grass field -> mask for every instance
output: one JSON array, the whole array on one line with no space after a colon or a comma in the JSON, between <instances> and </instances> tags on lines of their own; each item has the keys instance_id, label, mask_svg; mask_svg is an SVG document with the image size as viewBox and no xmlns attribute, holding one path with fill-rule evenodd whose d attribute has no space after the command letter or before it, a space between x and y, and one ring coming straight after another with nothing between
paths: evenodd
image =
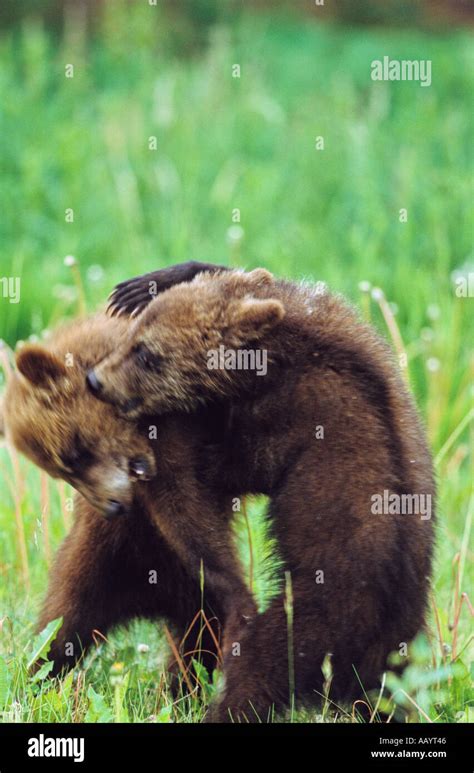
<instances>
[{"instance_id":1,"label":"grass field","mask_svg":"<svg viewBox=\"0 0 474 773\"><path fill-rule=\"evenodd\" d=\"M86 44L80 34L55 42L31 21L0 39L1 159L1 277L21 278L20 303L1 297L0 335L10 347L76 314L82 302L78 283L63 257L71 254L78 260L89 310L101 304L116 281L160 266L191 259L267 268L282 276L323 280L352 299L407 359L407 374L430 435L439 486L438 540L431 600L431 636L416 642L412 663L401 681L389 673L381 707L408 721L473 721L469 589L472 585L472 390L468 363L473 299L464 295L459 277L467 276L472 255L472 222L469 218L471 172L469 103L473 90L468 33L461 31L438 36L411 30L351 29L270 16L242 17L234 25L213 27L207 48L179 58L170 53L167 28L151 24L149 14L160 11L142 4L129 11L117 1L93 44ZM165 683L166 640L162 628L140 621L116 632L91 653L85 664L62 681L27 676L26 665L43 643L34 640L33 629L51 558L70 524L69 490L50 481L8 449L0 447L0 715L4 721L197 721L204 709L198 698L173 702ZM370 62L384 57L433 60L433 81L429 89L410 82L371 82ZM354 707L336 708L328 701L323 708L292 714L292 721L358 721ZM266 552L260 503L251 508L257 559ZM238 537L244 557L249 553L242 525ZM217 688L202 675L207 699ZM64 77L67 64L74 64L74 78ZM268 579L259 573L260 592Z\"/></svg>"}]
</instances>

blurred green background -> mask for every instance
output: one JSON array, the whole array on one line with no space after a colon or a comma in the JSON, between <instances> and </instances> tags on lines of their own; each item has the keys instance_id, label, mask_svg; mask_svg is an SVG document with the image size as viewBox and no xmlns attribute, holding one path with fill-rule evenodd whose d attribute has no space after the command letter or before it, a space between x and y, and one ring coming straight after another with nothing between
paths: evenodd
<instances>
[{"instance_id":1,"label":"blurred green background","mask_svg":"<svg viewBox=\"0 0 474 773\"><path fill-rule=\"evenodd\" d=\"M261 3L252 15L236 2L127 3L120 0L107 3L11 3L4 6L0 41L1 155L1 276L21 277L21 303L14 304L2 297L0 335L11 345L75 311L75 288L63 257L73 254L80 263L90 307L102 303L115 282L155 267L190 259L267 266L278 274L327 280L331 287L356 299L360 280L379 285L398 308L398 320L408 346L426 325L446 325L455 308L452 271L466 270L472 248L469 223L472 51L468 27L432 30L438 17L429 4L361 2L358 19L376 24L354 26L352 4L341 1L329 12L310 3ZM372 82L370 61L384 57L432 59L433 84L427 89L414 82ZM413 367L417 388L426 397L426 378L417 359ZM408 222L399 222L399 209L408 209ZM324 150L316 150L316 137L323 137ZM233 65L240 65L240 78L233 77ZM72 79L65 76L68 64L74 67ZM457 356L456 343L451 342L450 353Z\"/></svg>"},{"instance_id":2,"label":"blurred green background","mask_svg":"<svg viewBox=\"0 0 474 773\"><path fill-rule=\"evenodd\" d=\"M388 329L379 305L382 289L408 357L408 377L428 428L440 485L440 535L433 589L439 626L433 662L446 661L450 638L456 630L455 653L469 644L465 607L452 628L473 559L469 544L473 507L470 470L472 443L472 386L469 372L473 298L459 292L458 282L473 272L471 215L473 58L470 6L465 2L343 0L319 6L312 2L233 2L229 0L157 0L156 6L147 2L16 2L8 0L0 12L0 241L0 277L21 279L21 302L11 304L2 283L0 335L13 348L18 340L37 336L79 310L78 283L63 258L72 255L78 262L89 310L101 305L116 282L154 268L192 259L248 267L265 266L278 275L324 281L353 300L387 337ZM32 484L21 507L35 594L22 598L18 591L18 534L14 531L12 502L6 492L0 514L5 543L1 564L0 598L22 637L31 625L46 581L47 561L33 541L40 502ZM384 58L432 60L432 84L427 88L415 82L372 82L371 61ZM467 711L466 682L451 679L449 697L443 697L442 677L434 676L437 688L427 701L429 716L453 722ZM65 528L56 505L50 523L54 547ZM5 492L11 463L2 455ZM400 209L407 209L407 222L400 222ZM66 77L66 66L73 65L73 77Z\"/></svg>"}]
</instances>

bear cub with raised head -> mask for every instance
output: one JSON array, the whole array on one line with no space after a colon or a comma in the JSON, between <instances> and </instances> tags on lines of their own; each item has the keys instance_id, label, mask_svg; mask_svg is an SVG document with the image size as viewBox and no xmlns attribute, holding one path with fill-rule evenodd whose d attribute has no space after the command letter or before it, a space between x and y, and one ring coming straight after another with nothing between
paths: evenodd
<instances>
[{"instance_id":1,"label":"bear cub with raised head","mask_svg":"<svg viewBox=\"0 0 474 773\"><path fill-rule=\"evenodd\" d=\"M132 292L137 309L144 309L128 332L125 342L88 374L89 387L100 399L113 403L125 416L135 418L144 413L193 412L203 406L217 406L222 413L223 438L219 447L221 484L239 490L270 495L270 511L283 560L292 577L294 663L289 662L287 621L282 597L248 625L242 640L241 656L228 664L226 692L215 716L221 719L227 710L239 717L288 703L288 674L292 672L295 691L300 698L323 690L321 668L326 653L332 653L333 675L331 698L353 697L376 686L389 654L411 640L424 625L433 544L433 518L421 513L379 513L373 502L424 496L434 516L434 484L429 451L414 406L389 348L341 298L311 286L275 280L261 268L247 275L236 270L215 275L200 274L194 281L171 288L151 302L142 277L122 285L113 297L115 311L131 311L126 297ZM247 367L259 357L265 368Z\"/></svg>"}]
</instances>

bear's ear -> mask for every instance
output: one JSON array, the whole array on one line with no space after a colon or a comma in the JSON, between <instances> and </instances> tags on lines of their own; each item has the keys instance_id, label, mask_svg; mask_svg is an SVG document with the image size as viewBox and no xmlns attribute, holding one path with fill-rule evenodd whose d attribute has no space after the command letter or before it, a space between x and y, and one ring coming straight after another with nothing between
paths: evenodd
<instances>
[{"instance_id":1,"label":"bear's ear","mask_svg":"<svg viewBox=\"0 0 474 773\"><path fill-rule=\"evenodd\" d=\"M275 299L265 299L245 298L232 305L230 312L231 320L229 328L237 337L241 343L261 338L264 334L277 325L285 317L285 310L282 303Z\"/></svg>"},{"instance_id":2,"label":"bear's ear","mask_svg":"<svg viewBox=\"0 0 474 773\"><path fill-rule=\"evenodd\" d=\"M57 357L46 349L36 345L25 345L16 356L16 365L19 372L33 385L44 388L56 382L67 373L65 364Z\"/></svg>"},{"instance_id":3,"label":"bear's ear","mask_svg":"<svg viewBox=\"0 0 474 773\"><path fill-rule=\"evenodd\" d=\"M243 275L246 281L253 286L269 285L274 282L274 277L267 269L261 268L257 268Z\"/></svg>"}]
</instances>

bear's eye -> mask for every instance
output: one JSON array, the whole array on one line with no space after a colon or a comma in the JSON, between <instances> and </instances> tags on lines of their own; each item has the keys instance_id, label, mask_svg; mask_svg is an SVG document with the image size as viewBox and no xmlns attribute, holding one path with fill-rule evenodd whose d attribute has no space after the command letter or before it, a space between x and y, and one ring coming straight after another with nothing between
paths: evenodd
<instances>
[{"instance_id":1,"label":"bear's eye","mask_svg":"<svg viewBox=\"0 0 474 773\"><path fill-rule=\"evenodd\" d=\"M139 344L133 348L133 353L138 364L141 367L148 370L159 371L162 359L159 355L152 353L144 344Z\"/></svg>"},{"instance_id":2,"label":"bear's eye","mask_svg":"<svg viewBox=\"0 0 474 773\"><path fill-rule=\"evenodd\" d=\"M67 470L71 470L76 474L84 471L94 463L94 454L83 443L78 435L76 435L71 447L63 452L60 456L61 462Z\"/></svg>"}]
</instances>

